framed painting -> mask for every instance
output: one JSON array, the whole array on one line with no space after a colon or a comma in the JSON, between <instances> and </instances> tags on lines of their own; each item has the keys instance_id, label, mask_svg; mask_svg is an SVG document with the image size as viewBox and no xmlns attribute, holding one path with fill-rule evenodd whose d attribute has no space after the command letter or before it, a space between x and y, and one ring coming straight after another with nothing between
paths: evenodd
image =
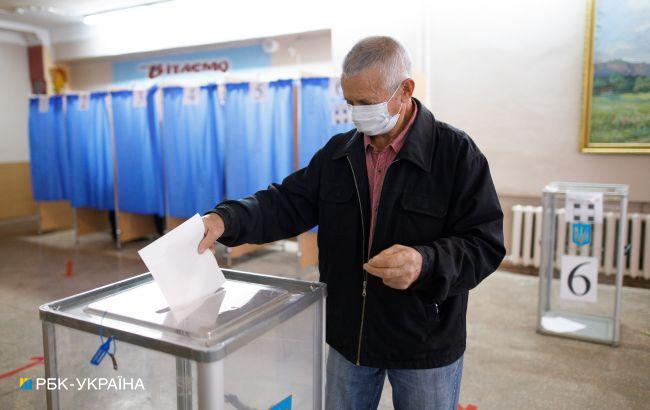
<instances>
[{"instance_id":1,"label":"framed painting","mask_svg":"<svg viewBox=\"0 0 650 410\"><path fill-rule=\"evenodd\" d=\"M588 17L586 38L583 95L583 110L580 148L582 152L599 153L615 153L650 154L650 0L588 0Z\"/></svg>"}]
</instances>

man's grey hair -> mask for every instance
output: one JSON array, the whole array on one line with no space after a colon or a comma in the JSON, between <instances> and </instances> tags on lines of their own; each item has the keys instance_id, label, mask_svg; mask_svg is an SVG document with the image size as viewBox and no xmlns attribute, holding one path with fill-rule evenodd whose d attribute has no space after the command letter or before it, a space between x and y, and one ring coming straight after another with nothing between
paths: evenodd
<instances>
[{"instance_id":1,"label":"man's grey hair","mask_svg":"<svg viewBox=\"0 0 650 410\"><path fill-rule=\"evenodd\" d=\"M342 70L342 77L353 76L369 68L374 67L378 69L384 81L383 85L388 92L393 92L399 85L401 81L411 76L411 61L405 49L399 42L392 38L387 36L374 36L365 38L356 43L344 58Z\"/></svg>"}]
</instances>

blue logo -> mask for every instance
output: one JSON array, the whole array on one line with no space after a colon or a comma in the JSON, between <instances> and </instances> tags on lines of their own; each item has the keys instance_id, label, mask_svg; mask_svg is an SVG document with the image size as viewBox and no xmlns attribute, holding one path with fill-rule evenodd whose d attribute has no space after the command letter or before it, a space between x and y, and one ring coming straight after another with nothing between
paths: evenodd
<instances>
[{"instance_id":1,"label":"blue logo","mask_svg":"<svg viewBox=\"0 0 650 410\"><path fill-rule=\"evenodd\" d=\"M591 242L591 238L592 226L586 223L573 223L572 226L572 240L575 245L580 246L586 245Z\"/></svg>"},{"instance_id":2,"label":"blue logo","mask_svg":"<svg viewBox=\"0 0 650 410\"><path fill-rule=\"evenodd\" d=\"M31 378L25 378L21 377L19 381L19 386L20 390L32 390L33 388L33 382Z\"/></svg>"},{"instance_id":3,"label":"blue logo","mask_svg":"<svg viewBox=\"0 0 650 410\"><path fill-rule=\"evenodd\" d=\"M291 410L292 406L292 396L290 395L278 403L272 406L269 410Z\"/></svg>"}]
</instances>

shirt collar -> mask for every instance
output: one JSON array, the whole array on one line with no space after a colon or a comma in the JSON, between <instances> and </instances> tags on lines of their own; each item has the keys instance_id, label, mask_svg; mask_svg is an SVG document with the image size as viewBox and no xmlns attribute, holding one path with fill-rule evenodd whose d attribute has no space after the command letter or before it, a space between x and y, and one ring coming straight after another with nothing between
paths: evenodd
<instances>
[{"instance_id":1,"label":"shirt collar","mask_svg":"<svg viewBox=\"0 0 650 410\"><path fill-rule=\"evenodd\" d=\"M426 172L430 172L433 156L436 146L436 141L440 134L438 122L433 115L416 97L411 98L415 103L418 109L417 114L411 129L403 147L397 155L397 158L407 160L416 165ZM363 135L354 128L347 133L343 134L341 144L334 149L331 158L336 160L344 157L348 157L354 166L358 166L359 172L365 172L365 153Z\"/></svg>"}]
</instances>

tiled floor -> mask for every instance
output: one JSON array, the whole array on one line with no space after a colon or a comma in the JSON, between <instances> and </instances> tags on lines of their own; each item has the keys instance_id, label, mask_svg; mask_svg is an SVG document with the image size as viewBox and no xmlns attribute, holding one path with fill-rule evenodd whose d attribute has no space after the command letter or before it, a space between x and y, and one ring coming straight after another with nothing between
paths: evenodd
<instances>
[{"instance_id":1,"label":"tiled floor","mask_svg":"<svg viewBox=\"0 0 650 410\"><path fill-rule=\"evenodd\" d=\"M461 398L462 405L474 404L483 409L540 408L567 409L595 409L650 408L650 289L624 288L621 346L616 348L560 338L539 335L535 331L537 308L537 278L498 271L471 293L468 317L468 349L466 353ZM71 232L40 235L0 236L0 374L29 363L31 357L42 356L41 328L37 309L41 304L144 272L144 266L135 252L147 242L132 243L121 250L114 249L107 235L99 234L84 238L79 246L74 246ZM314 280L318 275L315 267L299 269L294 253L273 251L239 261L234 269ZM18 391L18 377L42 377L44 368L40 364L0 380L0 409L45 408L45 397L40 391ZM391 409L390 387L386 384L380 408ZM601 286L603 298L611 296L612 287ZM72 276L66 275L68 261L72 263Z\"/></svg>"}]
</instances>

